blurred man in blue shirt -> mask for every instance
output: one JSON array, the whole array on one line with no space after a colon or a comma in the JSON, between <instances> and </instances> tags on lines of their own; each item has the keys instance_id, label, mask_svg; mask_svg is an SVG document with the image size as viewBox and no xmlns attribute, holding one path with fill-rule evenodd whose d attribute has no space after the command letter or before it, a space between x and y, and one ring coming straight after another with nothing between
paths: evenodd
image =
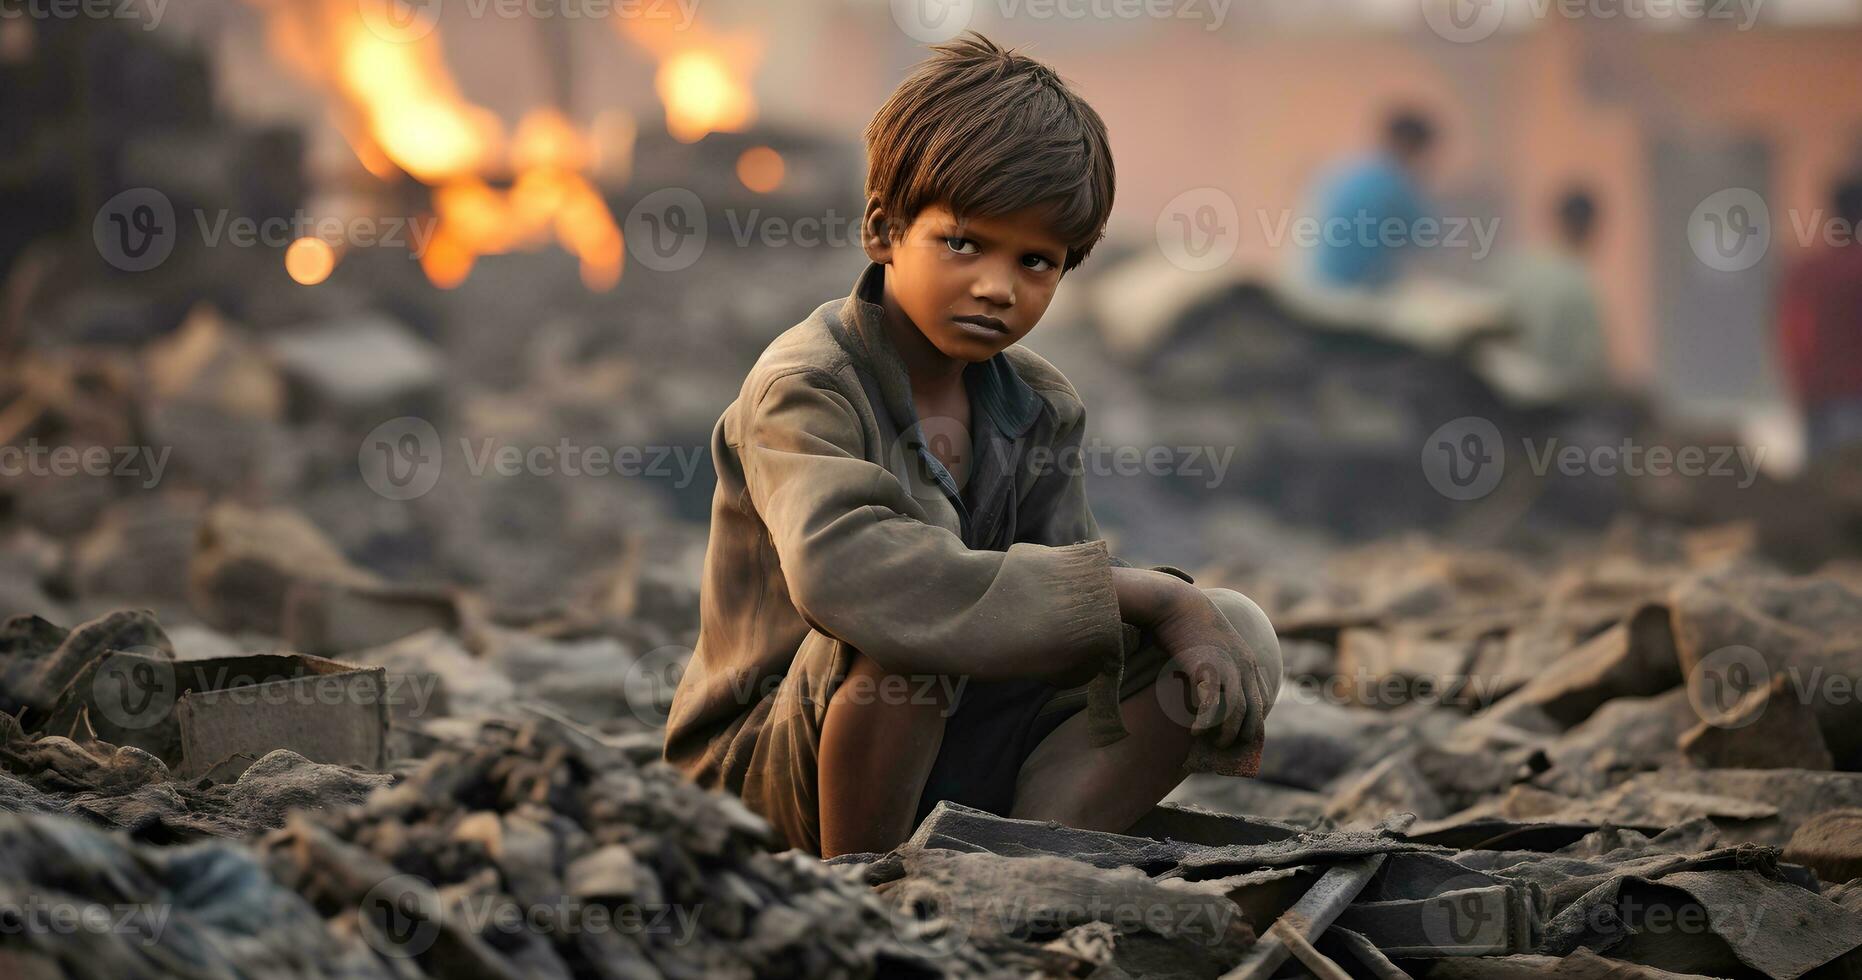
<instances>
[{"instance_id":1,"label":"blurred man in blue shirt","mask_svg":"<svg viewBox=\"0 0 1862 980\"><path fill-rule=\"evenodd\" d=\"M1418 177L1435 140L1435 125L1424 115L1411 109L1393 112L1386 124L1382 148L1366 157L1343 164L1322 179L1315 200L1317 214L1322 220L1320 241L1313 252L1313 274L1319 284L1339 288L1378 289L1397 279L1401 248L1407 243L1408 231L1425 212Z\"/></svg>"}]
</instances>

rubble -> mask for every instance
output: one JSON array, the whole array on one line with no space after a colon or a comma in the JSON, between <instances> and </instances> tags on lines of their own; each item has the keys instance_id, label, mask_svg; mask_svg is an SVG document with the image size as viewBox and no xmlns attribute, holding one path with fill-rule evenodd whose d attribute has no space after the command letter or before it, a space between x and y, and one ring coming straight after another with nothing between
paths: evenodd
<instances>
[{"instance_id":1,"label":"rubble","mask_svg":"<svg viewBox=\"0 0 1862 980\"><path fill-rule=\"evenodd\" d=\"M229 780L179 781L159 758L133 747L52 736L30 739L8 718L0 718L0 789L0 809L18 813L66 814L127 831L140 839L162 843L196 840L209 837L244 838L282 824L289 810L359 803L372 789L388 784L390 776L334 765L316 763L284 748L271 751Z\"/></svg>"},{"instance_id":2,"label":"rubble","mask_svg":"<svg viewBox=\"0 0 1862 980\"><path fill-rule=\"evenodd\" d=\"M1717 976L1753 971L1768 977L1795 979L1862 946L1862 920L1798 883L1749 870L1715 872L1685 871L1668 873L1654 880L1632 875L1613 876L1565 908L1547 924L1543 951L1558 956L1586 947L1631 962Z\"/></svg>"},{"instance_id":3,"label":"rubble","mask_svg":"<svg viewBox=\"0 0 1862 980\"><path fill-rule=\"evenodd\" d=\"M699 790L662 763L639 768L625 753L571 742L548 726L491 726L469 747L440 749L402 782L341 813L299 816L258 843L275 875L331 918L332 929L358 929L375 949L424 975L449 976L468 969L505 975L709 977L760 976L988 975L991 963L965 946L936 952L916 944L875 895L855 880L796 853L770 851L767 825L731 797ZM513 931L473 920L469 909L510 907L556 909L552 928ZM640 920L631 927L589 928L592 918L631 910ZM374 916L412 909L416 922L380 933Z\"/></svg>"},{"instance_id":4,"label":"rubble","mask_svg":"<svg viewBox=\"0 0 1862 980\"><path fill-rule=\"evenodd\" d=\"M175 847L151 847L63 818L0 813L0 904L16 915L0 944L0 974L20 978L104 976L124 978L333 976L388 979L398 974L355 938L331 932L306 900L269 877L258 855L238 844L214 841ZM85 915L83 928L74 930L66 913Z\"/></svg>"},{"instance_id":5,"label":"rubble","mask_svg":"<svg viewBox=\"0 0 1862 980\"><path fill-rule=\"evenodd\" d=\"M1827 710L1774 673L1761 687L1744 678L1732 712L1705 701L1682 657L1713 621L1734 640L1745 622L1779 630L1778 602L1841 611L1845 593L1771 576L1772 612L1724 612L1700 591L1738 565L1667 564L1670 591L1567 588L1556 613L1517 575L1468 595L1421 586L1346 594L1312 588L1294 625L1310 646L1269 721L1288 753L1253 780L1193 781L1124 834L1012 819L943 802L894 852L819 860L773 850L766 826L732 797L697 790L657 763L659 694L632 674L662 628L584 616L514 616L447 594L448 617L378 645L356 630L335 662L265 644L254 625L290 632L292 598L326 587L398 597L400 587L358 571L295 517L217 509L198 545L197 570L251 563L255 574L203 573L199 594L227 609L217 625L164 628L147 611L117 610L71 629L21 616L0 627L0 692L9 708L0 763L6 810L120 828L138 849L217 837L254 851L274 884L321 915L331 955L365 954L397 975L818 975L1267 976L1298 968L1322 976L1457 976L1466 962L1521 976L1798 975L1862 963L1862 900L1854 896L1862 780L1821 747ZM213 689L205 673L269 657L275 666L357 673L422 693L418 701L349 693L339 701L386 713L380 757L314 760L306 743L204 766L181 745L180 710L146 724L113 708L97 678L107 662L180 678L177 704ZM1465 617L1496 638L1554 620L1572 623L1569 650L1547 669L1502 693L1412 673L1394 704L1349 693L1347 671L1395 676L1432 660L1339 654L1356 632L1427 638ZM559 901L614 911L663 909L678 932L577 933L545 926L501 933L484 918ZM276 540L307 558L279 563L267 547L226 548L239 540ZM1448 554L1434 563L1441 582L1483 565ZM65 950L0 946L11 957L67 956ZM1796 925L1782 932L1741 928L1774 915ZM1830 645L1799 640L1796 657L1830 656ZM1383 565L1374 552L1342 567ZM262 737L289 742L291 725Z\"/></svg>"},{"instance_id":6,"label":"rubble","mask_svg":"<svg viewBox=\"0 0 1862 980\"><path fill-rule=\"evenodd\" d=\"M1691 763L1702 768L1768 769L1777 768L1829 769L1836 764L1822 734L1813 704L1792 696L1790 678L1783 673L1773 676L1769 684L1750 689L1729 712L1711 719L1700 719L1676 740L1679 748Z\"/></svg>"},{"instance_id":7,"label":"rubble","mask_svg":"<svg viewBox=\"0 0 1862 980\"><path fill-rule=\"evenodd\" d=\"M372 412L383 418L420 412L441 378L441 356L431 345L384 316L374 315L343 322L305 325L289 335L275 339L269 347L297 401L308 402L291 410L303 416L331 413L342 415Z\"/></svg>"},{"instance_id":8,"label":"rubble","mask_svg":"<svg viewBox=\"0 0 1862 980\"><path fill-rule=\"evenodd\" d=\"M1829 810L1818 814L1805 822L1795 830L1782 851L1786 860L1810 867L1822 879L1835 882L1849 882L1862 876L1862 809L1847 808Z\"/></svg>"}]
</instances>

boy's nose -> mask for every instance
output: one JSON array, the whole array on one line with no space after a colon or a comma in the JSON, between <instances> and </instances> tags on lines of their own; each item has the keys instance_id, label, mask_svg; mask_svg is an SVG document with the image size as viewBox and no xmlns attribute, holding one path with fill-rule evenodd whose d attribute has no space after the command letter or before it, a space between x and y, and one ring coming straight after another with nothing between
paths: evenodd
<instances>
[{"instance_id":1,"label":"boy's nose","mask_svg":"<svg viewBox=\"0 0 1862 980\"><path fill-rule=\"evenodd\" d=\"M996 306L1011 306L1014 301L1013 276L999 269L991 268L979 274L972 287L972 297Z\"/></svg>"}]
</instances>

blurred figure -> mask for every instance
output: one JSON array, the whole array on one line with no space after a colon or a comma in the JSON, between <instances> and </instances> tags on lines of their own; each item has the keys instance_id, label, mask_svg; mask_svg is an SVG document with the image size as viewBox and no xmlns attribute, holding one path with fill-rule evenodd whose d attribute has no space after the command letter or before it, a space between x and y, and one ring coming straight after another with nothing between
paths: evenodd
<instances>
[{"instance_id":1,"label":"blurred figure","mask_svg":"<svg viewBox=\"0 0 1862 980\"><path fill-rule=\"evenodd\" d=\"M1556 242L1521 252L1501 265L1499 285L1505 296L1510 333L1485 347L1482 354L1484 372L1516 401L1533 406L1604 393L1610 387L1602 318L1588 261L1598 215L1597 203L1589 190L1581 186L1568 189L1555 201Z\"/></svg>"},{"instance_id":2,"label":"blurred figure","mask_svg":"<svg viewBox=\"0 0 1862 980\"><path fill-rule=\"evenodd\" d=\"M1791 393L1803 412L1807 436L1807 457L1812 460L1844 445L1862 442L1862 245L1854 241L1857 222L1862 220L1862 175L1840 181L1832 196L1833 218L1846 224L1847 236L1838 242L1825 238L1789 272L1782 288L1778 327L1784 373Z\"/></svg>"},{"instance_id":3,"label":"blurred figure","mask_svg":"<svg viewBox=\"0 0 1862 980\"><path fill-rule=\"evenodd\" d=\"M1380 289L1397 279L1402 242L1387 245L1379 231L1387 219L1397 219L1406 233L1425 212L1420 187L1422 171L1436 138L1435 124L1425 115L1409 108L1393 111L1386 123L1381 148L1365 157L1344 163L1321 180L1315 200L1323 234L1313 253L1313 276L1318 285L1336 288Z\"/></svg>"}]
</instances>

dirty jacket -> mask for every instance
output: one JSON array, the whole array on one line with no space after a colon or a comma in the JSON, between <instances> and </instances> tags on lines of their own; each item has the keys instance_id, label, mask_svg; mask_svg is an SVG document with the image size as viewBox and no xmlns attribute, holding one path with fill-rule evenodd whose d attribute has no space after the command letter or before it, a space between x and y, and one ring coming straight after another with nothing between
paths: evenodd
<instances>
[{"instance_id":1,"label":"dirty jacket","mask_svg":"<svg viewBox=\"0 0 1862 980\"><path fill-rule=\"evenodd\" d=\"M870 262L848 297L825 303L764 350L714 429L710 447L717 475L700 599L701 625L696 648L678 685L668 716L664 758L703 785L740 791L756 740L783 676L812 630L851 646L885 666L927 651L995 650L1018 654L1076 649L1098 669L1086 688L1091 738L1100 745L1126 736L1117 707L1126 656L1138 647L1138 629L1121 621L1110 569L1116 564L1088 507L1078 453L1085 434L1085 409L1070 382L1046 360L1019 344L967 369L974 464L961 494L926 446L913 407L907 375L885 330L881 294L885 266ZM1053 454L1072 447L1075 465L1056 465Z\"/></svg>"}]
</instances>

